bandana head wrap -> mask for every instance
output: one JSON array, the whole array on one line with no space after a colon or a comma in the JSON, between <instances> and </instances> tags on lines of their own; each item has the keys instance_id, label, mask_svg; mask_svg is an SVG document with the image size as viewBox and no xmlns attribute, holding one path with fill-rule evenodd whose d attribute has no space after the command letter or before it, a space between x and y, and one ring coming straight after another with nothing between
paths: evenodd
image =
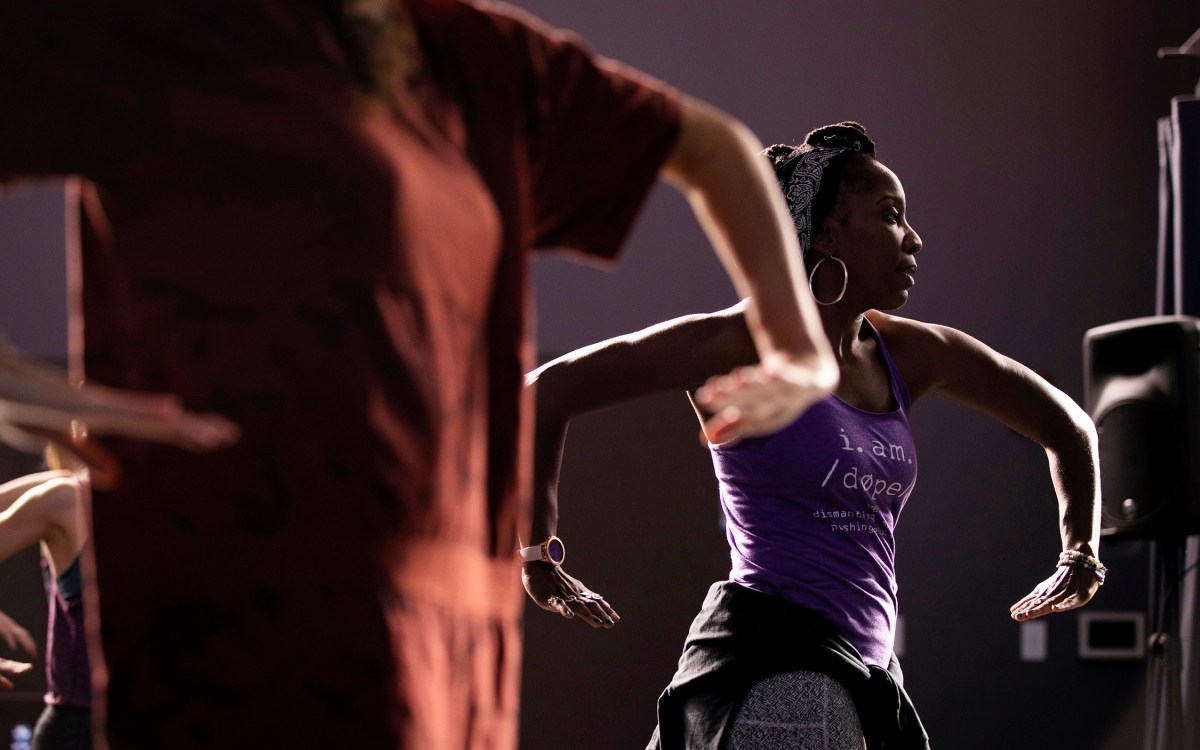
<instances>
[{"instance_id":1,"label":"bandana head wrap","mask_svg":"<svg viewBox=\"0 0 1200 750\"><path fill-rule=\"evenodd\" d=\"M857 142L849 143L842 136L825 136L824 140L830 145L815 146L805 144L797 148L774 169L785 196L801 247L802 254L806 257L811 248L811 213L812 201L819 189L825 170L834 158L846 152L859 152L861 147Z\"/></svg>"}]
</instances>

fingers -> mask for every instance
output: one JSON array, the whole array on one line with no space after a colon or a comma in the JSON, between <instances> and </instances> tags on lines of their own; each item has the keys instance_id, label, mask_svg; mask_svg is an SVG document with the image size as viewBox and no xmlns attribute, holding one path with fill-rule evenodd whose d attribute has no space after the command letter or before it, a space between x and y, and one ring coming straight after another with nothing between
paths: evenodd
<instances>
[{"instance_id":1,"label":"fingers","mask_svg":"<svg viewBox=\"0 0 1200 750\"><path fill-rule=\"evenodd\" d=\"M1069 567L1059 567L1054 575L1044 581L1029 594L1010 607L1011 618L1022 622L1054 613L1068 611L1082 606L1090 600L1098 586L1094 579L1094 575L1083 575L1078 569Z\"/></svg>"},{"instance_id":2,"label":"fingers","mask_svg":"<svg viewBox=\"0 0 1200 750\"><path fill-rule=\"evenodd\" d=\"M731 406L722 409L709 419L705 421L700 434L700 440L702 444L715 444L733 442L740 434L739 429L742 419L740 410L736 407Z\"/></svg>"},{"instance_id":3,"label":"fingers","mask_svg":"<svg viewBox=\"0 0 1200 750\"><path fill-rule=\"evenodd\" d=\"M1019 621L1034 619L1050 612L1050 601L1060 589L1065 578L1063 569L1058 568L1052 576L1042 582L1029 594L1010 607L1010 614L1013 619Z\"/></svg>"},{"instance_id":4,"label":"fingers","mask_svg":"<svg viewBox=\"0 0 1200 750\"><path fill-rule=\"evenodd\" d=\"M13 650L21 649L33 656L37 656L37 649L35 641L26 629L17 624L9 619L3 632L3 638L9 648Z\"/></svg>"},{"instance_id":5,"label":"fingers","mask_svg":"<svg viewBox=\"0 0 1200 750\"><path fill-rule=\"evenodd\" d=\"M576 619L592 627L606 629L612 627L621 619L602 595L596 593L558 567L538 562L529 562L523 568L523 582L528 593L541 608L558 614L567 619Z\"/></svg>"},{"instance_id":6,"label":"fingers","mask_svg":"<svg viewBox=\"0 0 1200 750\"><path fill-rule=\"evenodd\" d=\"M571 606L564 600L558 596L552 596L546 600L546 604L541 606L545 610L549 610L560 614L567 619L575 618L575 612L571 610Z\"/></svg>"},{"instance_id":7,"label":"fingers","mask_svg":"<svg viewBox=\"0 0 1200 750\"><path fill-rule=\"evenodd\" d=\"M621 618L602 596L585 589L576 594L569 594L563 597L563 601L573 614L579 617L580 621L594 628L611 629Z\"/></svg>"},{"instance_id":8,"label":"fingers","mask_svg":"<svg viewBox=\"0 0 1200 750\"><path fill-rule=\"evenodd\" d=\"M1021 611L1031 606L1032 602L1039 600L1042 595L1043 595L1039 588L1035 590L1021 599L1010 607L1010 612L1015 614L1016 612Z\"/></svg>"},{"instance_id":9,"label":"fingers","mask_svg":"<svg viewBox=\"0 0 1200 750\"><path fill-rule=\"evenodd\" d=\"M1043 591L1036 591L1028 595L1010 609L1011 615L1014 620L1023 621L1034 619L1051 613L1055 604L1059 603L1064 596L1064 592L1051 590Z\"/></svg>"},{"instance_id":10,"label":"fingers","mask_svg":"<svg viewBox=\"0 0 1200 750\"><path fill-rule=\"evenodd\" d=\"M722 375L711 378L696 392L696 399L698 404L709 411L718 412L731 406L744 409L763 408L756 398L770 380L759 366L750 366L740 368L727 375Z\"/></svg>"},{"instance_id":11,"label":"fingers","mask_svg":"<svg viewBox=\"0 0 1200 750\"><path fill-rule=\"evenodd\" d=\"M608 629L614 626L621 618L602 595L583 589L577 592L556 594L548 598L544 608L558 613L568 619L578 618L582 622L594 628Z\"/></svg>"},{"instance_id":12,"label":"fingers","mask_svg":"<svg viewBox=\"0 0 1200 750\"><path fill-rule=\"evenodd\" d=\"M795 421L811 404L825 395L828 390L817 385L808 370L801 368L783 368L771 373L762 366L742 367L729 374L712 378L696 392L696 403L713 415L705 422L704 433L708 442L724 442L738 436L758 436L778 431Z\"/></svg>"},{"instance_id":13,"label":"fingers","mask_svg":"<svg viewBox=\"0 0 1200 750\"><path fill-rule=\"evenodd\" d=\"M240 438L240 427L222 416L213 414L196 415L185 412L179 416L175 429L175 441L178 445L194 452L207 452L233 444Z\"/></svg>"},{"instance_id":14,"label":"fingers","mask_svg":"<svg viewBox=\"0 0 1200 750\"><path fill-rule=\"evenodd\" d=\"M32 668L32 664L14 661L0 658L0 686L6 689L12 689L13 683L4 675L19 675L28 671Z\"/></svg>"},{"instance_id":15,"label":"fingers","mask_svg":"<svg viewBox=\"0 0 1200 750\"><path fill-rule=\"evenodd\" d=\"M239 437L239 428L223 416L212 414L197 414L183 410L179 397L123 391L96 385L86 385L78 388L54 377L7 372L0 374L0 439L24 450L37 450L25 433L43 430L59 433L67 431L72 420L84 422L93 434L122 436L176 445L197 452L210 451L236 442Z\"/></svg>"},{"instance_id":16,"label":"fingers","mask_svg":"<svg viewBox=\"0 0 1200 750\"><path fill-rule=\"evenodd\" d=\"M32 656L37 656L37 648L36 643L27 630L21 627L15 636L20 648Z\"/></svg>"},{"instance_id":17,"label":"fingers","mask_svg":"<svg viewBox=\"0 0 1200 750\"><path fill-rule=\"evenodd\" d=\"M1013 611L1011 615L1013 619L1022 622L1039 618L1055 611L1054 607L1058 602L1057 597L1040 597L1030 601L1026 606L1016 611Z\"/></svg>"},{"instance_id":18,"label":"fingers","mask_svg":"<svg viewBox=\"0 0 1200 750\"><path fill-rule=\"evenodd\" d=\"M92 433L118 435L176 445L194 452L206 452L232 444L240 438L240 429L225 417L214 414L200 414L184 411L174 397L146 397L150 399L162 399L163 406L118 411L105 409L84 414L83 419Z\"/></svg>"},{"instance_id":19,"label":"fingers","mask_svg":"<svg viewBox=\"0 0 1200 750\"><path fill-rule=\"evenodd\" d=\"M86 430L79 430L80 423L71 421L47 427L41 418L28 422L22 421L30 415L27 409L13 414L0 401L0 441L27 452L39 452L46 442L53 442L87 466L94 485L101 490L113 489L120 481L121 467L114 455L102 446L86 437L87 430L97 434L114 434L178 446L194 452L207 452L235 443L240 437L240 428L220 415L198 415L182 411L177 405L167 410L155 409L144 413L133 411L116 415L108 414L98 422L89 422ZM173 397L146 397L166 403L177 403Z\"/></svg>"}]
</instances>

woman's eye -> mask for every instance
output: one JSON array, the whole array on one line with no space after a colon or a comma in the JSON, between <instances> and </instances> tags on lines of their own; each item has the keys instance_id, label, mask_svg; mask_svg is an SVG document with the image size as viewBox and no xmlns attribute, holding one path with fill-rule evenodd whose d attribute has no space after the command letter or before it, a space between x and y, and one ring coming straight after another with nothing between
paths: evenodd
<instances>
[{"instance_id":1,"label":"woman's eye","mask_svg":"<svg viewBox=\"0 0 1200 750\"><path fill-rule=\"evenodd\" d=\"M898 223L900 217L898 212L890 211L885 214L885 220L891 223Z\"/></svg>"}]
</instances>

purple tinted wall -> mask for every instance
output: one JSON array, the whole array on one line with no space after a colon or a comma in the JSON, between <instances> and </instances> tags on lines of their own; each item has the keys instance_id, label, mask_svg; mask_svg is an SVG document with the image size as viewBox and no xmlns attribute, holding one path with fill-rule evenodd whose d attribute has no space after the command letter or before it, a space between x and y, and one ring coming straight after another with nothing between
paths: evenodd
<instances>
[{"instance_id":1,"label":"purple tinted wall","mask_svg":"<svg viewBox=\"0 0 1200 750\"><path fill-rule=\"evenodd\" d=\"M31 353L61 359L66 355L66 330L64 216L62 190L59 184L14 187L0 199L0 330L11 343Z\"/></svg>"}]
</instances>

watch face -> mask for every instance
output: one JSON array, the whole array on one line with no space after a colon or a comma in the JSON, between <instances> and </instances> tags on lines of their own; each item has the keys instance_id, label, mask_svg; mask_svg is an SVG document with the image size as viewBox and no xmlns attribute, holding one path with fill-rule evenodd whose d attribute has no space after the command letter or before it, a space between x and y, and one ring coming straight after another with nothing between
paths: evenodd
<instances>
[{"instance_id":1,"label":"watch face","mask_svg":"<svg viewBox=\"0 0 1200 750\"><path fill-rule=\"evenodd\" d=\"M547 543L546 552L550 562L556 565L560 565L563 561L565 557L565 548L561 540L553 536Z\"/></svg>"}]
</instances>

